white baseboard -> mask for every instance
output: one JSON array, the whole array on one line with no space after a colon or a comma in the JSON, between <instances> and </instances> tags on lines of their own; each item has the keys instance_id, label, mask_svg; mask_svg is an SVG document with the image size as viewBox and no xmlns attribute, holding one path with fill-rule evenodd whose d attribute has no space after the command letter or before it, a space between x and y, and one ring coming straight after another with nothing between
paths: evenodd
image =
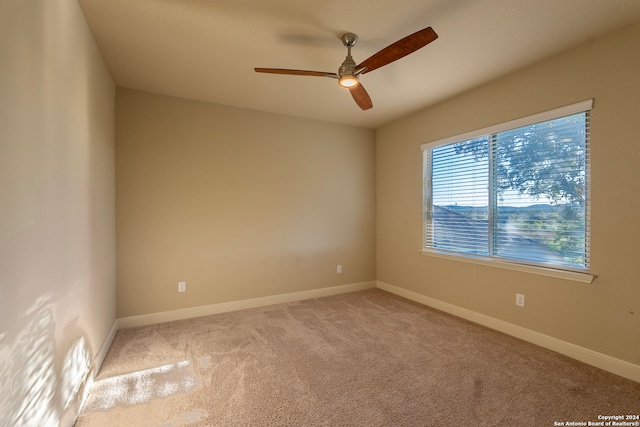
<instances>
[{"instance_id":1,"label":"white baseboard","mask_svg":"<svg viewBox=\"0 0 640 427\"><path fill-rule=\"evenodd\" d=\"M573 344L485 315L408 290L384 282L378 281L376 287L394 294L448 313L540 346L612 373L640 383L640 366Z\"/></svg>"},{"instance_id":2,"label":"white baseboard","mask_svg":"<svg viewBox=\"0 0 640 427\"><path fill-rule=\"evenodd\" d=\"M339 294L374 288L376 287L376 281L369 281L357 283L290 293L228 302L182 309L121 318L117 320L119 328L123 329L197 317L252 308L321 297Z\"/></svg>"},{"instance_id":3,"label":"white baseboard","mask_svg":"<svg viewBox=\"0 0 640 427\"><path fill-rule=\"evenodd\" d=\"M116 318L100 350L93 360L93 369L96 374L99 372L102 365L104 361L108 351L112 343L119 328L119 322Z\"/></svg>"}]
</instances>

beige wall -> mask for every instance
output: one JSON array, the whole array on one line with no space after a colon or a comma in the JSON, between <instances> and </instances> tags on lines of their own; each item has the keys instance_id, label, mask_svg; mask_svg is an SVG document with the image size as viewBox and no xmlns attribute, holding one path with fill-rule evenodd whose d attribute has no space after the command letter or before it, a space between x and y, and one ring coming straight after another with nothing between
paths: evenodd
<instances>
[{"instance_id":1,"label":"beige wall","mask_svg":"<svg viewBox=\"0 0 640 427\"><path fill-rule=\"evenodd\" d=\"M640 69L640 23L535 65L383 127L377 133L377 277L380 281L403 288L636 364L640 364L640 272L638 268L640 233L640 146L636 128L640 122L640 81L638 73ZM595 98L591 119L592 142L592 273L598 276L591 285L420 255L422 232L422 170L420 144L584 100ZM526 294L526 308L515 307L515 292Z\"/></svg>"},{"instance_id":2,"label":"beige wall","mask_svg":"<svg viewBox=\"0 0 640 427\"><path fill-rule=\"evenodd\" d=\"M69 425L74 419L78 397L90 365L99 353L115 321L115 224L114 117L115 87L75 0L3 0L0 4L0 382L0 425Z\"/></svg>"},{"instance_id":3,"label":"beige wall","mask_svg":"<svg viewBox=\"0 0 640 427\"><path fill-rule=\"evenodd\" d=\"M373 130L325 123L168 97L118 88L116 99L117 261L118 318L367 281L375 280L375 143ZM177 281L187 281L187 293L177 293ZM336 264L343 264L343 274L336 274Z\"/></svg>"}]
</instances>

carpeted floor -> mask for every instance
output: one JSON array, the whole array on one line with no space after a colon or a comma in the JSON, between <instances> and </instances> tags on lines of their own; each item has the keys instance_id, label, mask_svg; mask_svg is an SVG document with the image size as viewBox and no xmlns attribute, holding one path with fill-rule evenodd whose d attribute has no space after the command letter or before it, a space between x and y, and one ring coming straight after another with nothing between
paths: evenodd
<instances>
[{"instance_id":1,"label":"carpeted floor","mask_svg":"<svg viewBox=\"0 0 640 427\"><path fill-rule=\"evenodd\" d=\"M388 426L552 426L570 422L598 422L598 416L640 414L640 385L536 346L376 289L364 291L119 331L75 426Z\"/></svg>"}]
</instances>

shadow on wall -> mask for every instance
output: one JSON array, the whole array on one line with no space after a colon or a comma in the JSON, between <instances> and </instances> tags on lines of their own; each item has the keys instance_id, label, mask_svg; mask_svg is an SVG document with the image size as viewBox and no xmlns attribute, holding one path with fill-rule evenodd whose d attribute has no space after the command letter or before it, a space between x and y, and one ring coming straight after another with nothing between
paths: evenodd
<instances>
[{"instance_id":1,"label":"shadow on wall","mask_svg":"<svg viewBox=\"0 0 640 427\"><path fill-rule=\"evenodd\" d=\"M87 260L91 255L88 251L89 221L83 197L81 181L69 176L63 176L48 182L39 193L35 205L35 222L29 228L13 236L0 247L0 323L0 426L48 426L71 425L79 409L87 383L91 378L92 359L88 339L79 322L82 317L82 300L89 288L90 277Z\"/></svg>"},{"instance_id":2,"label":"shadow on wall","mask_svg":"<svg viewBox=\"0 0 640 427\"><path fill-rule=\"evenodd\" d=\"M87 381L91 367L91 359L83 336L72 344L63 359L60 374L57 374L56 363L55 325L51 305L40 302L26 315L32 319L25 329L21 332L12 349L8 345L0 344L0 377L2 385L2 398L0 402L1 426L58 426L64 414L76 400Z\"/></svg>"}]
</instances>

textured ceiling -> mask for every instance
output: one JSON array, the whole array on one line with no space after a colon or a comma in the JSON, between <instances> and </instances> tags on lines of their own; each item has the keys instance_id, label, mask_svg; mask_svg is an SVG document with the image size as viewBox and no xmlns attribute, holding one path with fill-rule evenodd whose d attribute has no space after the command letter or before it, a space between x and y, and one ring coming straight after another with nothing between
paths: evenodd
<instances>
[{"instance_id":1,"label":"textured ceiling","mask_svg":"<svg viewBox=\"0 0 640 427\"><path fill-rule=\"evenodd\" d=\"M228 105L373 128L594 38L640 20L640 1L634 0L335 0L78 0L117 86L150 92ZM360 111L347 90L339 87L336 80L322 77L292 76L254 73L254 67L288 68L336 72L347 52L339 38L345 32L357 33L359 40L352 53L357 64L396 40L430 25L440 35L437 40L415 53L360 77L375 104L371 110Z\"/></svg>"}]
</instances>

